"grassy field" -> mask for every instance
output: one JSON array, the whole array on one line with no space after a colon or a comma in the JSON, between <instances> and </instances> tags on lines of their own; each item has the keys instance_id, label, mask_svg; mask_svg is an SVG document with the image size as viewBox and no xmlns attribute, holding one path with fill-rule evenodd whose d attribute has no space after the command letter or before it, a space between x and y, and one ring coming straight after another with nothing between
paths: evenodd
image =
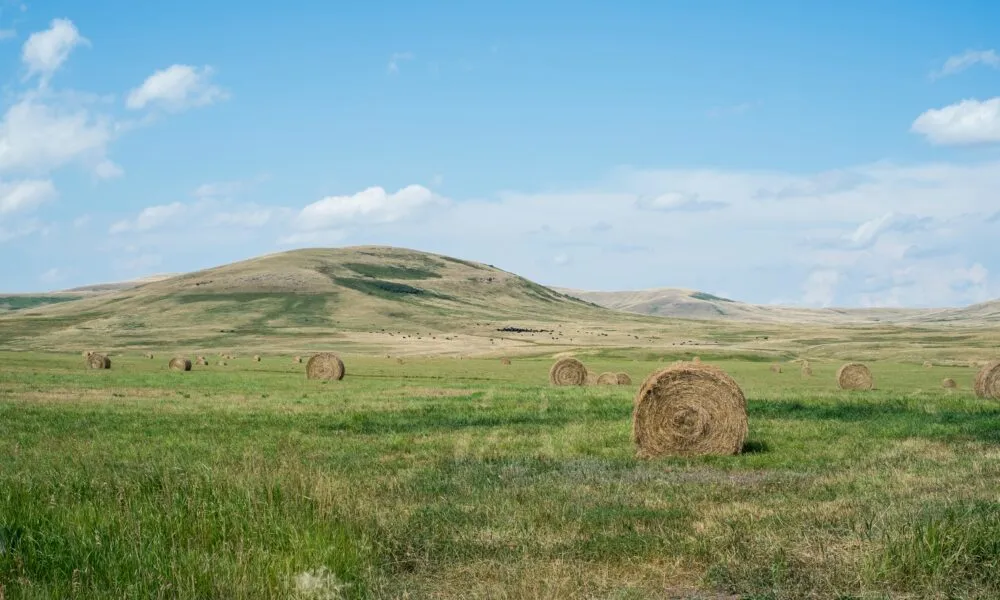
<instances>
[{"instance_id":1,"label":"grassy field","mask_svg":"<svg viewBox=\"0 0 1000 600\"><path fill-rule=\"evenodd\" d=\"M79 354L0 353L0 599L18 598L791 598L1000 598L1000 403L978 400L969 392L973 368L874 363L877 392L839 393L832 384L838 362L813 361L815 376L805 380L791 363L782 374L769 373L768 363L701 356L731 372L749 398L750 438L743 455L723 458L636 460L629 438L632 400L639 382L659 364L610 351L586 360L592 371L627 371L636 387L550 388L545 381L550 359L517 359L507 368L496 360L347 358L348 378L335 384L307 381L289 357L267 357L259 364L243 358L187 373L166 372L165 361L115 355L112 371L85 371ZM943 376L958 380L958 392L939 389Z\"/></svg>"}]
</instances>

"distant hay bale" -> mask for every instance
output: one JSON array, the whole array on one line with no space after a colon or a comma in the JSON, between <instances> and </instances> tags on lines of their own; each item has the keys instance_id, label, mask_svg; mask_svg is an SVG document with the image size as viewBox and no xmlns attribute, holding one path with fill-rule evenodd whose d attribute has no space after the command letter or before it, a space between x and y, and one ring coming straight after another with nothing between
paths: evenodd
<instances>
[{"instance_id":1,"label":"distant hay bale","mask_svg":"<svg viewBox=\"0 0 1000 600\"><path fill-rule=\"evenodd\" d=\"M692 360L693 363L701 363L701 359L700 356L694 356Z\"/></svg>"},{"instance_id":2,"label":"distant hay bale","mask_svg":"<svg viewBox=\"0 0 1000 600\"><path fill-rule=\"evenodd\" d=\"M196 360L196 365L201 366L207 366L208 364L207 360L203 357L198 357Z\"/></svg>"},{"instance_id":3,"label":"distant hay bale","mask_svg":"<svg viewBox=\"0 0 1000 600\"><path fill-rule=\"evenodd\" d=\"M227 362L225 361L218 361L217 364L218 366L223 367L227 366Z\"/></svg>"},{"instance_id":4,"label":"distant hay bale","mask_svg":"<svg viewBox=\"0 0 1000 600\"><path fill-rule=\"evenodd\" d=\"M90 369L111 369L111 362L110 358L102 354L94 352L90 352L87 356L87 364Z\"/></svg>"},{"instance_id":5,"label":"distant hay bale","mask_svg":"<svg viewBox=\"0 0 1000 600\"><path fill-rule=\"evenodd\" d=\"M405 361L403 360L404 359L400 357L396 359L397 364L402 365L403 365Z\"/></svg>"},{"instance_id":6,"label":"distant hay bale","mask_svg":"<svg viewBox=\"0 0 1000 600\"><path fill-rule=\"evenodd\" d=\"M262 360L260 355L254 355L253 360L256 362L261 362L261 360Z\"/></svg>"},{"instance_id":7,"label":"distant hay bale","mask_svg":"<svg viewBox=\"0 0 1000 600\"><path fill-rule=\"evenodd\" d=\"M170 360L168 364L168 369L175 371L190 371L192 367L192 363L189 359L180 357L175 357Z\"/></svg>"},{"instance_id":8,"label":"distant hay bale","mask_svg":"<svg viewBox=\"0 0 1000 600\"><path fill-rule=\"evenodd\" d=\"M585 385L597 385L598 375L597 373L593 372L588 369L586 374Z\"/></svg>"},{"instance_id":9,"label":"distant hay bale","mask_svg":"<svg viewBox=\"0 0 1000 600\"><path fill-rule=\"evenodd\" d=\"M933 367L933 364L929 361L925 361L922 366L926 369L929 369Z\"/></svg>"},{"instance_id":10,"label":"distant hay bale","mask_svg":"<svg viewBox=\"0 0 1000 600\"><path fill-rule=\"evenodd\" d=\"M154 359L154 354L152 353L147 353L146 356L146 358L151 360Z\"/></svg>"},{"instance_id":11,"label":"distant hay bale","mask_svg":"<svg viewBox=\"0 0 1000 600\"><path fill-rule=\"evenodd\" d=\"M511 360L508 358L505 357L500 360L501 364L505 366L510 366L511 364Z\"/></svg>"},{"instance_id":12,"label":"distant hay bale","mask_svg":"<svg viewBox=\"0 0 1000 600\"><path fill-rule=\"evenodd\" d=\"M632 379L627 373L621 372L616 375L618 385L632 385Z\"/></svg>"},{"instance_id":13,"label":"distant hay bale","mask_svg":"<svg viewBox=\"0 0 1000 600\"><path fill-rule=\"evenodd\" d=\"M942 387L945 389L957 389L957 384L955 380L951 378L945 378L942 382Z\"/></svg>"},{"instance_id":14,"label":"distant hay bale","mask_svg":"<svg viewBox=\"0 0 1000 600\"><path fill-rule=\"evenodd\" d=\"M780 364L774 363L770 365L770 372L778 374L782 373L782 368Z\"/></svg>"},{"instance_id":15,"label":"distant hay bale","mask_svg":"<svg viewBox=\"0 0 1000 600\"><path fill-rule=\"evenodd\" d=\"M688 456L701 455L736 455L742 450L748 431L745 396L736 382L722 370L714 366L689 362L680 362L654 372L642 384L634 403L632 439L640 459L668 455Z\"/></svg>"},{"instance_id":16,"label":"distant hay bale","mask_svg":"<svg viewBox=\"0 0 1000 600\"><path fill-rule=\"evenodd\" d=\"M813 372L810 366L807 364L802 367L801 372L802 377L811 377L813 376Z\"/></svg>"},{"instance_id":17,"label":"distant hay bale","mask_svg":"<svg viewBox=\"0 0 1000 600\"><path fill-rule=\"evenodd\" d=\"M618 377L616 373L608 372L604 372L597 377L597 385L618 385Z\"/></svg>"},{"instance_id":18,"label":"distant hay bale","mask_svg":"<svg viewBox=\"0 0 1000 600\"><path fill-rule=\"evenodd\" d=\"M847 363L841 367L837 372L836 377L839 388L845 390L871 390L874 386L874 381L871 373L868 367L860 363Z\"/></svg>"},{"instance_id":19,"label":"distant hay bale","mask_svg":"<svg viewBox=\"0 0 1000 600\"><path fill-rule=\"evenodd\" d=\"M573 385L583 385L587 383L588 377L588 371L584 365L577 359L568 357L560 359L554 363L549 372L549 380L551 384L560 386Z\"/></svg>"},{"instance_id":20,"label":"distant hay bale","mask_svg":"<svg viewBox=\"0 0 1000 600\"><path fill-rule=\"evenodd\" d=\"M302 363L302 359L301 356L296 356L293 358L293 362L296 363Z\"/></svg>"},{"instance_id":21,"label":"distant hay bale","mask_svg":"<svg viewBox=\"0 0 1000 600\"><path fill-rule=\"evenodd\" d=\"M988 364L980 370L975 379L974 386L974 390L977 397L989 399L996 399L1000 400L1000 361L996 361Z\"/></svg>"},{"instance_id":22,"label":"distant hay bale","mask_svg":"<svg viewBox=\"0 0 1000 600\"><path fill-rule=\"evenodd\" d=\"M335 353L327 352L322 352L311 357L307 364L306 369L307 378L313 380L343 380L345 373L345 367L343 362Z\"/></svg>"}]
</instances>

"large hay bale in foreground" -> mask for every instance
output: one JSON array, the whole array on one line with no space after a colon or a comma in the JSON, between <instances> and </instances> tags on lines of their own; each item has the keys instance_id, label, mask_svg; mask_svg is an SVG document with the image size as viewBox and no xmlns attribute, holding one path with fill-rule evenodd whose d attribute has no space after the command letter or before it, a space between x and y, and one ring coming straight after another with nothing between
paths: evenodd
<instances>
[{"instance_id":1,"label":"large hay bale in foreground","mask_svg":"<svg viewBox=\"0 0 1000 600\"><path fill-rule=\"evenodd\" d=\"M996 361L985 366L977 375L974 384L974 390L976 395L981 398L994 399L1000 400L1000 361Z\"/></svg>"},{"instance_id":2,"label":"large hay bale in foreground","mask_svg":"<svg viewBox=\"0 0 1000 600\"><path fill-rule=\"evenodd\" d=\"M618 377L616 373L609 372L605 372L600 374L597 378L597 385L618 385Z\"/></svg>"},{"instance_id":3,"label":"large hay bale in foreground","mask_svg":"<svg viewBox=\"0 0 1000 600\"><path fill-rule=\"evenodd\" d=\"M866 365L859 363L847 363L838 369L836 377L839 388L845 390L871 390L874 386L874 381L871 373L869 369Z\"/></svg>"},{"instance_id":4,"label":"large hay bale in foreground","mask_svg":"<svg viewBox=\"0 0 1000 600\"><path fill-rule=\"evenodd\" d=\"M942 387L945 389L957 389L957 384L955 380L951 378L945 378L942 382Z\"/></svg>"},{"instance_id":5,"label":"large hay bale in foreground","mask_svg":"<svg viewBox=\"0 0 1000 600\"><path fill-rule=\"evenodd\" d=\"M627 373L621 372L616 375L618 385L632 385L632 379Z\"/></svg>"},{"instance_id":6,"label":"large hay bale in foreground","mask_svg":"<svg viewBox=\"0 0 1000 600\"><path fill-rule=\"evenodd\" d=\"M111 369L111 362L110 358L102 354L94 352L91 352L87 357L87 364L90 369Z\"/></svg>"},{"instance_id":7,"label":"large hay bale in foreground","mask_svg":"<svg viewBox=\"0 0 1000 600\"><path fill-rule=\"evenodd\" d=\"M175 371L190 371L192 367L192 363L189 359L180 357L175 357L170 360L168 364L168 369Z\"/></svg>"},{"instance_id":8,"label":"large hay bale in foreground","mask_svg":"<svg viewBox=\"0 0 1000 600\"><path fill-rule=\"evenodd\" d=\"M311 357L306 366L306 370L307 378L313 380L342 380L345 374L345 367L343 362L335 353L327 352L322 352Z\"/></svg>"},{"instance_id":9,"label":"large hay bale in foreground","mask_svg":"<svg viewBox=\"0 0 1000 600\"><path fill-rule=\"evenodd\" d=\"M583 363L574 358L562 358L555 363L551 368L549 374L549 380L551 384L560 386L571 385L583 385L587 383L588 376L588 372Z\"/></svg>"},{"instance_id":10,"label":"large hay bale in foreground","mask_svg":"<svg viewBox=\"0 0 1000 600\"><path fill-rule=\"evenodd\" d=\"M667 455L689 456L700 455L732 455L741 452L748 430L745 396L734 380L722 370L710 365L691 362L680 362L654 372L642 383L634 404L632 440L637 446L637 454L641 459Z\"/></svg>"}]
</instances>

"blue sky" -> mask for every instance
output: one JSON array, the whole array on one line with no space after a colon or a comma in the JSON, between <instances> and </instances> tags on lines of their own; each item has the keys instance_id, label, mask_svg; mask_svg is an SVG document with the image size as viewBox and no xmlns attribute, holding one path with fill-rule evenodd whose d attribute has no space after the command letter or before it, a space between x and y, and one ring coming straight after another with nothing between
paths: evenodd
<instances>
[{"instance_id":1,"label":"blue sky","mask_svg":"<svg viewBox=\"0 0 1000 600\"><path fill-rule=\"evenodd\" d=\"M174 2L167 6L118 0L23 2L0 0L0 81L3 85L0 147L0 267L0 292L36 291L201 268L298 247L388 243L488 262L551 285L601 290L685 286L752 302L823 306L959 306L1000 296L1000 57L1000 6L992 2L672 2L336 3Z\"/></svg>"}]
</instances>

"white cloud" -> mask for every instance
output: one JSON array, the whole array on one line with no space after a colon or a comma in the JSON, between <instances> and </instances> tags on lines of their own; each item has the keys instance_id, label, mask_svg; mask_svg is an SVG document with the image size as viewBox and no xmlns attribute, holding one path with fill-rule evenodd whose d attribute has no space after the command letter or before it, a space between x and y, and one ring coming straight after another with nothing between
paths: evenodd
<instances>
[{"instance_id":1,"label":"white cloud","mask_svg":"<svg viewBox=\"0 0 1000 600\"><path fill-rule=\"evenodd\" d=\"M933 143L941 145L967 145L1000 142L1000 96L984 101L969 99L938 109L931 109L918 116L911 126L911 131L923 135Z\"/></svg>"},{"instance_id":2,"label":"white cloud","mask_svg":"<svg viewBox=\"0 0 1000 600\"><path fill-rule=\"evenodd\" d=\"M188 65L176 64L151 74L140 86L129 92L126 101L126 107L135 110L157 105L165 110L174 112L197 106L202 106L227 99L228 93L210 81L213 74L212 68L207 66L199 68Z\"/></svg>"},{"instance_id":3,"label":"white cloud","mask_svg":"<svg viewBox=\"0 0 1000 600\"><path fill-rule=\"evenodd\" d=\"M75 161L90 165L99 175L112 173L108 168L109 161L105 158L106 148L112 137L112 125L107 119L96 117L83 108L48 104L29 96L9 107L0 124L0 171L46 172Z\"/></svg>"},{"instance_id":4,"label":"white cloud","mask_svg":"<svg viewBox=\"0 0 1000 600\"><path fill-rule=\"evenodd\" d=\"M564 253L559 253L553 258L553 263L558 266L564 266L569 264L572 260L568 254Z\"/></svg>"},{"instance_id":5,"label":"white cloud","mask_svg":"<svg viewBox=\"0 0 1000 600\"><path fill-rule=\"evenodd\" d=\"M278 238L278 244L282 246L327 246L339 244L345 239L347 234L344 230L336 229L294 233Z\"/></svg>"},{"instance_id":6,"label":"white cloud","mask_svg":"<svg viewBox=\"0 0 1000 600\"><path fill-rule=\"evenodd\" d=\"M153 230L173 223L177 223L187 210L187 206L179 202L175 202L170 204L153 206L146 208L133 220L124 220L114 223L109 230L112 234L124 233L132 231L141 232Z\"/></svg>"},{"instance_id":7,"label":"white cloud","mask_svg":"<svg viewBox=\"0 0 1000 600\"><path fill-rule=\"evenodd\" d=\"M5 29L0 29L0 41L4 41L15 38L17 34L15 29L10 28Z\"/></svg>"},{"instance_id":8,"label":"white cloud","mask_svg":"<svg viewBox=\"0 0 1000 600\"><path fill-rule=\"evenodd\" d=\"M636 206L641 209L647 210L667 212L675 211L680 212L696 212L720 209L727 205L723 202L704 200L700 198L698 194L672 191L653 196L641 196L636 201Z\"/></svg>"},{"instance_id":9,"label":"white cloud","mask_svg":"<svg viewBox=\"0 0 1000 600\"><path fill-rule=\"evenodd\" d=\"M47 180L26 180L13 183L0 182L0 215L33 209L56 196L56 190L52 182Z\"/></svg>"},{"instance_id":10,"label":"white cloud","mask_svg":"<svg viewBox=\"0 0 1000 600\"><path fill-rule=\"evenodd\" d=\"M803 285L803 289L804 293L802 298L803 304L824 307L830 306L835 301L837 285L840 279L840 274L834 270L821 270L810 273Z\"/></svg>"},{"instance_id":11,"label":"white cloud","mask_svg":"<svg viewBox=\"0 0 1000 600\"><path fill-rule=\"evenodd\" d=\"M336 228L355 223L389 223L403 219L429 207L446 205L447 201L421 185L411 185L389 195L382 187L371 187L350 196L331 196L311 204L302 209L296 221L299 228L303 230L319 230Z\"/></svg>"},{"instance_id":12,"label":"white cloud","mask_svg":"<svg viewBox=\"0 0 1000 600\"><path fill-rule=\"evenodd\" d=\"M388 73L393 74L397 74L399 71L399 66L401 62L414 60L415 56L410 52L399 52L391 54L387 68Z\"/></svg>"},{"instance_id":13,"label":"white cloud","mask_svg":"<svg viewBox=\"0 0 1000 600\"><path fill-rule=\"evenodd\" d=\"M22 60L27 67L29 76L38 75L44 85L51 76L68 58L73 49L81 45L89 44L88 40L81 36L74 24L69 19L54 19L50 24L49 29L31 34L22 49Z\"/></svg>"},{"instance_id":14,"label":"white cloud","mask_svg":"<svg viewBox=\"0 0 1000 600\"><path fill-rule=\"evenodd\" d=\"M118 165L112 161L107 159L104 159L95 166L94 171L96 176L101 179L111 179L120 177L124 174L124 170Z\"/></svg>"},{"instance_id":15,"label":"white cloud","mask_svg":"<svg viewBox=\"0 0 1000 600\"><path fill-rule=\"evenodd\" d=\"M977 64L981 64L993 68L1000 68L1000 56L993 50L968 50L962 54L949 57L940 69L931 73L930 78L934 80L961 72Z\"/></svg>"}]
</instances>

